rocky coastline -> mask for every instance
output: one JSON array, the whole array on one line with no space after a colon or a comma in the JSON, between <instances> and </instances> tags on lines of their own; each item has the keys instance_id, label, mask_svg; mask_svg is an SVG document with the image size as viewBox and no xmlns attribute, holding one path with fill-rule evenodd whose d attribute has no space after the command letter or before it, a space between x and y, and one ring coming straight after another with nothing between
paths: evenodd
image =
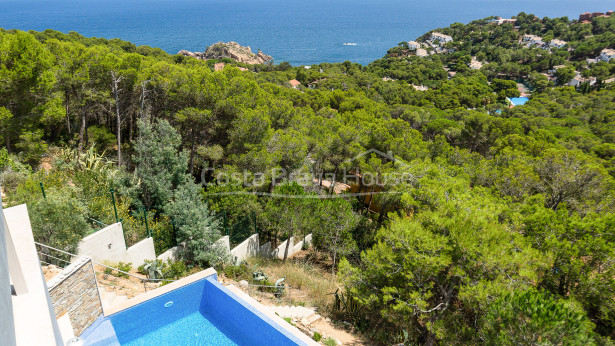
<instances>
[{"instance_id":1,"label":"rocky coastline","mask_svg":"<svg viewBox=\"0 0 615 346\"><path fill-rule=\"evenodd\" d=\"M207 47L204 52L191 52L186 50L182 50L178 52L179 55L190 56L200 60L221 59L228 58L236 61L242 63L254 65L255 64L263 64L274 60L271 56L265 54L259 50L256 54L253 53L250 47L246 47L242 46L236 42L219 42Z\"/></svg>"}]
</instances>

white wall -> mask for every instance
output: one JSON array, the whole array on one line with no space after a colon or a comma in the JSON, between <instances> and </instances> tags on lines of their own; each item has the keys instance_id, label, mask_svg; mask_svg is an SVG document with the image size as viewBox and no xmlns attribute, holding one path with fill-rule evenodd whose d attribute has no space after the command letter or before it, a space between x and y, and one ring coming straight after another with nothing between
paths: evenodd
<instances>
[{"instance_id":1,"label":"white wall","mask_svg":"<svg viewBox=\"0 0 615 346\"><path fill-rule=\"evenodd\" d=\"M13 316L12 298L11 295L9 269L7 253L7 246L6 237L9 236L8 232L8 228L5 223L1 199L0 196L0 291L0 309L2 317L0 320L0 333L2 336L3 342L8 346L16 345L15 328Z\"/></svg>"},{"instance_id":2,"label":"white wall","mask_svg":"<svg viewBox=\"0 0 615 346\"><path fill-rule=\"evenodd\" d=\"M78 255L91 257L93 261L101 263L107 261L112 263L125 262L131 262L133 267L140 266L146 260L152 260L156 259L153 238L147 238L127 249L121 223L115 223L104 228L82 239L78 247Z\"/></svg>"},{"instance_id":3,"label":"white wall","mask_svg":"<svg viewBox=\"0 0 615 346\"><path fill-rule=\"evenodd\" d=\"M82 239L78 246L78 255L87 256L91 257L93 261L101 263L105 261L116 262L123 261L123 257L126 251L126 246L122 227L121 223L115 223L104 228Z\"/></svg>"},{"instance_id":4,"label":"white wall","mask_svg":"<svg viewBox=\"0 0 615 346\"><path fill-rule=\"evenodd\" d=\"M144 239L136 244L128 248L124 253L122 257L121 261L127 263L129 262L133 264L133 268L139 266L145 262L145 260L154 260L156 259L154 243L153 238L149 237Z\"/></svg>"},{"instance_id":5,"label":"white wall","mask_svg":"<svg viewBox=\"0 0 615 346\"><path fill-rule=\"evenodd\" d=\"M179 245L178 245L166 251L158 256L157 255L157 259L164 261L166 261L170 259L173 261L177 261L179 259L183 246Z\"/></svg>"},{"instance_id":6,"label":"white wall","mask_svg":"<svg viewBox=\"0 0 615 346\"><path fill-rule=\"evenodd\" d=\"M259 237L257 233L253 235L231 250L231 255L239 260L244 260L249 257L257 256L259 253Z\"/></svg>"},{"instance_id":7,"label":"white wall","mask_svg":"<svg viewBox=\"0 0 615 346\"><path fill-rule=\"evenodd\" d=\"M272 243L268 242L259 247L258 254L261 256L282 259L284 258L284 253L287 241L286 240L275 249L271 250L271 244ZM303 239L296 244L295 245L292 239L289 248L287 257L290 258L295 254L302 250L303 244ZM310 234L305 237L305 241L308 245L309 248L312 243L312 234ZM254 256L256 255L256 251L255 253L246 257ZM233 250L234 252L241 244Z\"/></svg>"},{"instance_id":8,"label":"white wall","mask_svg":"<svg viewBox=\"0 0 615 346\"><path fill-rule=\"evenodd\" d=\"M284 259L284 255L286 247L288 241L290 241L290 243L288 251L287 258L290 258L294 253L294 242L292 238L290 238L280 244L277 248L273 250L272 255L272 257L280 259Z\"/></svg>"}]
</instances>

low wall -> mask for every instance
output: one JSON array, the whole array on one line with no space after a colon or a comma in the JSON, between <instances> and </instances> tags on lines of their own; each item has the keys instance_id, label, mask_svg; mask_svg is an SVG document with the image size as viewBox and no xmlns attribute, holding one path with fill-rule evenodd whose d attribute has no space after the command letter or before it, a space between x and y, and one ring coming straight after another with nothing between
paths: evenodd
<instances>
[{"instance_id":1,"label":"low wall","mask_svg":"<svg viewBox=\"0 0 615 346\"><path fill-rule=\"evenodd\" d=\"M121 261L126 251L126 244L121 223L115 223L104 228L82 239L78 246L78 253L79 255L91 257L94 262L102 262L106 261L117 262Z\"/></svg>"},{"instance_id":2,"label":"low wall","mask_svg":"<svg viewBox=\"0 0 615 346\"><path fill-rule=\"evenodd\" d=\"M284 259L284 255L288 241L290 241L289 247L287 255L287 258L290 258L294 253L294 242L292 238L290 238L280 244L277 248L272 251L271 257L280 259Z\"/></svg>"},{"instance_id":3,"label":"low wall","mask_svg":"<svg viewBox=\"0 0 615 346\"><path fill-rule=\"evenodd\" d=\"M311 246L312 238L312 234L310 234L293 246L293 255L297 253L303 249L304 243L304 242L308 245L305 247L309 247Z\"/></svg>"},{"instance_id":4,"label":"low wall","mask_svg":"<svg viewBox=\"0 0 615 346\"><path fill-rule=\"evenodd\" d=\"M121 261L126 263L131 262L135 268L136 267L144 263L145 260L154 260L156 259L154 243L153 238L149 237L144 239L136 244L128 248L124 253L122 257Z\"/></svg>"},{"instance_id":5,"label":"low wall","mask_svg":"<svg viewBox=\"0 0 615 346\"><path fill-rule=\"evenodd\" d=\"M177 246L173 247L156 257L159 260L166 261L169 259L176 261L180 259L181 253L185 246L184 242ZM231 253L230 246L229 236L223 236L217 241L213 244L221 246L225 249L227 253Z\"/></svg>"},{"instance_id":6,"label":"low wall","mask_svg":"<svg viewBox=\"0 0 615 346\"><path fill-rule=\"evenodd\" d=\"M182 245L178 245L166 251L158 256L157 257L158 260L166 261L170 259L170 260L175 261L179 260L180 255L183 248L183 246Z\"/></svg>"},{"instance_id":7,"label":"low wall","mask_svg":"<svg viewBox=\"0 0 615 346\"><path fill-rule=\"evenodd\" d=\"M91 257L94 262L102 263L106 261L111 263L126 262L131 262L135 267L143 264L145 260L151 260L156 259L154 243L152 238L147 238L127 249L121 223L115 223L104 228L82 239L78 247L78 255Z\"/></svg>"},{"instance_id":8,"label":"low wall","mask_svg":"<svg viewBox=\"0 0 615 346\"><path fill-rule=\"evenodd\" d=\"M48 282L49 292L55 313L57 319L68 314L75 335L78 336L99 317L102 316L103 312L98 290L96 279L91 259L87 258L79 258Z\"/></svg>"},{"instance_id":9,"label":"low wall","mask_svg":"<svg viewBox=\"0 0 615 346\"><path fill-rule=\"evenodd\" d=\"M248 238L240 244L231 250L231 255L236 258L240 261L244 260L249 257L257 256L259 253L259 238L258 234L254 234Z\"/></svg>"},{"instance_id":10,"label":"low wall","mask_svg":"<svg viewBox=\"0 0 615 346\"><path fill-rule=\"evenodd\" d=\"M261 256L273 258L283 259L287 241L283 241L277 248L272 250L271 247L272 247L270 242L266 243L259 247L258 254ZM288 251L287 258L291 257L302 250L303 246L303 240L299 241L296 245L292 238ZM308 248L312 243L312 234L310 234L305 237L305 241L308 245ZM253 254L249 256L254 256Z\"/></svg>"}]
</instances>

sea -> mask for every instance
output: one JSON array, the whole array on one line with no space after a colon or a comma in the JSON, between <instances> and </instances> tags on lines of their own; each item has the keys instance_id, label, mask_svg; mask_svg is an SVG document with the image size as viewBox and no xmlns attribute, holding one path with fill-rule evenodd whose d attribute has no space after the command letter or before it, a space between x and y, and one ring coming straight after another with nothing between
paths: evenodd
<instances>
[{"instance_id":1,"label":"sea","mask_svg":"<svg viewBox=\"0 0 615 346\"><path fill-rule=\"evenodd\" d=\"M615 9L614 0L103 0L0 0L0 27L6 29L37 30L53 29L63 32L75 31L87 37L119 38L136 44L158 47L173 55L183 49L201 52L209 45L221 41L234 41L273 56L275 64L285 61L295 65L308 65L326 62L342 62L347 60L365 65L385 55L388 49L403 41L414 40L425 32L457 22L464 23L489 16L508 18L521 12L532 13L542 18L568 16L571 20L583 12L602 12Z\"/></svg>"}]
</instances>

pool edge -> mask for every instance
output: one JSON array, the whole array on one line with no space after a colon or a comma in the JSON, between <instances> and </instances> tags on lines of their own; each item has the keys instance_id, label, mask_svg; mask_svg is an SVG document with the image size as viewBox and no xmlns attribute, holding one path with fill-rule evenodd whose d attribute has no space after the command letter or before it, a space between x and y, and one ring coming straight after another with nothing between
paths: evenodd
<instances>
[{"instance_id":1,"label":"pool edge","mask_svg":"<svg viewBox=\"0 0 615 346\"><path fill-rule=\"evenodd\" d=\"M109 312L104 314L105 318L117 313L165 294L182 287L211 276L217 278L217 274L216 270L212 268L209 268L179 280L160 287L153 290L137 296L119 304L109 309Z\"/></svg>"}]
</instances>

